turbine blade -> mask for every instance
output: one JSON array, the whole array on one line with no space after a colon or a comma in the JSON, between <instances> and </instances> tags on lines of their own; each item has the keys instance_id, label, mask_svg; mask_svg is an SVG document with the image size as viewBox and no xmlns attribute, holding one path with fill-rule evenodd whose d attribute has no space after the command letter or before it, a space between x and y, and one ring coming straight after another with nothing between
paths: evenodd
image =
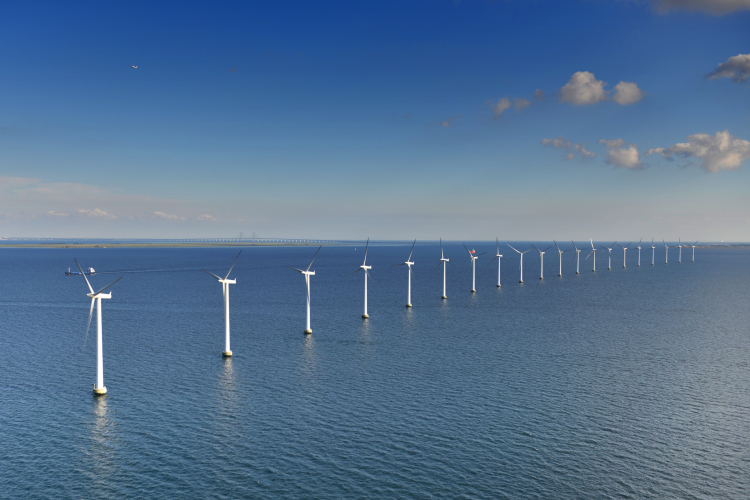
<instances>
[{"instance_id":1,"label":"turbine blade","mask_svg":"<svg viewBox=\"0 0 750 500\"><path fill-rule=\"evenodd\" d=\"M490 264L499 258L500 257L496 255L494 258L487 262L488 266Z\"/></svg>"},{"instance_id":2,"label":"turbine blade","mask_svg":"<svg viewBox=\"0 0 750 500\"><path fill-rule=\"evenodd\" d=\"M545 252L551 248L551 246L549 246L543 251Z\"/></svg>"},{"instance_id":3,"label":"turbine blade","mask_svg":"<svg viewBox=\"0 0 750 500\"><path fill-rule=\"evenodd\" d=\"M527 250L523 252L519 252L522 254L524 254L530 251L531 249Z\"/></svg>"},{"instance_id":4,"label":"turbine blade","mask_svg":"<svg viewBox=\"0 0 750 500\"><path fill-rule=\"evenodd\" d=\"M81 267L77 260L74 257L74 260L79 269L81 273L81 274L85 280L88 287L90 291L90 293L93 293L93 289Z\"/></svg>"},{"instance_id":5,"label":"turbine blade","mask_svg":"<svg viewBox=\"0 0 750 500\"><path fill-rule=\"evenodd\" d=\"M368 277L373 283L374 285L374 281L368 271L368 270L365 269L365 272Z\"/></svg>"},{"instance_id":6,"label":"turbine blade","mask_svg":"<svg viewBox=\"0 0 750 500\"><path fill-rule=\"evenodd\" d=\"M440 237L440 243L441 255L441 259L444 258L442 242L442 240Z\"/></svg>"},{"instance_id":7,"label":"turbine blade","mask_svg":"<svg viewBox=\"0 0 750 500\"><path fill-rule=\"evenodd\" d=\"M318 249L314 255L313 259L311 260L310 264L306 270L306 271L310 271L309 270L313 263L317 255L322 247L322 244Z\"/></svg>"},{"instance_id":8,"label":"turbine blade","mask_svg":"<svg viewBox=\"0 0 750 500\"><path fill-rule=\"evenodd\" d=\"M555 240L553 240L554 245L557 247L558 251L561 251Z\"/></svg>"},{"instance_id":9,"label":"turbine blade","mask_svg":"<svg viewBox=\"0 0 750 500\"><path fill-rule=\"evenodd\" d=\"M435 273L433 272L435 271L441 266L442 262L442 261L431 271L431 273Z\"/></svg>"},{"instance_id":10,"label":"turbine blade","mask_svg":"<svg viewBox=\"0 0 750 500\"><path fill-rule=\"evenodd\" d=\"M510 245L508 244L509 247L520 254L523 253L519 251Z\"/></svg>"},{"instance_id":11,"label":"turbine blade","mask_svg":"<svg viewBox=\"0 0 750 500\"><path fill-rule=\"evenodd\" d=\"M348 276L353 274L362 270L361 266L360 268L359 268L352 272L344 275L342 276Z\"/></svg>"},{"instance_id":12,"label":"turbine blade","mask_svg":"<svg viewBox=\"0 0 750 500\"><path fill-rule=\"evenodd\" d=\"M541 252L536 246L535 248L535 244L534 246L532 242L531 246L539 252Z\"/></svg>"},{"instance_id":13,"label":"turbine blade","mask_svg":"<svg viewBox=\"0 0 750 500\"><path fill-rule=\"evenodd\" d=\"M578 250L576 245L575 245L574 241L571 240L572 245L573 244L576 251Z\"/></svg>"},{"instance_id":14,"label":"turbine blade","mask_svg":"<svg viewBox=\"0 0 750 500\"><path fill-rule=\"evenodd\" d=\"M91 303L89 316L85 334L84 345L83 343L82 353L83 351L84 353L86 344L88 332L89 330L93 312L95 301L96 299L92 298Z\"/></svg>"},{"instance_id":15,"label":"turbine blade","mask_svg":"<svg viewBox=\"0 0 750 500\"><path fill-rule=\"evenodd\" d=\"M238 254L224 279L227 279L232 270L236 263L242 251L241 249Z\"/></svg>"},{"instance_id":16,"label":"turbine blade","mask_svg":"<svg viewBox=\"0 0 750 500\"><path fill-rule=\"evenodd\" d=\"M475 258L476 258L487 253L488 252L482 252L478 254L475 254Z\"/></svg>"},{"instance_id":17,"label":"turbine blade","mask_svg":"<svg viewBox=\"0 0 750 500\"><path fill-rule=\"evenodd\" d=\"M471 252L468 249L465 244L462 243L470 257L472 256Z\"/></svg>"},{"instance_id":18,"label":"turbine blade","mask_svg":"<svg viewBox=\"0 0 750 500\"><path fill-rule=\"evenodd\" d=\"M220 281L222 278L204 269L202 270L215 278Z\"/></svg>"},{"instance_id":19,"label":"turbine blade","mask_svg":"<svg viewBox=\"0 0 750 500\"><path fill-rule=\"evenodd\" d=\"M366 248L364 258L363 265L366 265L366 259L368 251L369 245L369 236L366 243Z\"/></svg>"},{"instance_id":20,"label":"turbine blade","mask_svg":"<svg viewBox=\"0 0 750 500\"><path fill-rule=\"evenodd\" d=\"M391 265L391 267L402 266L402 265L406 265L405 263L401 263L399 264L395 264Z\"/></svg>"},{"instance_id":21,"label":"turbine blade","mask_svg":"<svg viewBox=\"0 0 750 500\"><path fill-rule=\"evenodd\" d=\"M121 277L119 278L118 278L109 284L104 287L100 289L94 293L95 295L100 293L109 288L121 279L123 278Z\"/></svg>"},{"instance_id":22,"label":"turbine blade","mask_svg":"<svg viewBox=\"0 0 750 500\"><path fill-rule=\"evenodd\" d=\"M294 270L298 272L302 273L305 272L300 269L299 269L289 266L286 265L284 266L290 269Z\"/></svg>"},{"instance_id":23,"label":"turbine blade","mask_svg":"<svg viewBox=\"0 0 750 500\"><path fill-rule=\"evenodd\" d=\"M411 261L411 259L416 242L416 239L415 239L409 255L408 261Z\"/></svg>"}]
</instances>

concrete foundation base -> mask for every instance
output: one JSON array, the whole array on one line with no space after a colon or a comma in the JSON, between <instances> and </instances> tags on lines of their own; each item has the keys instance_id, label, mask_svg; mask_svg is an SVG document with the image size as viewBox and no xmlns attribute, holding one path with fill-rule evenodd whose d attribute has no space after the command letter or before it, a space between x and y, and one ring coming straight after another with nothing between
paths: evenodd
<instances>
[{"instance_id":1,"label":"concrete foundation base","mask_svg":"<svg viewBox=\"0 0 750 500\"><path fill-rule=\"evenodd\" d=\"M105 395L107 392L107 388L105 387L101 387L103 388L94 388L93 390L93 394L97 396Z\"/></svg>"},{"instance_id":2,"label":"concrete foundation base","mask_svg":"<svg viewBox=\"0 0 750 500\"><path fill-rule=\"evenodd\" d=\"M367 314L363 314L362 317L364 319L368 319L369 317L369 315Z\"/></svg>"},{"instance_id":3,"label":"concrete foundation base","mask_svg":"<svg viewBox=\"0 0 750 500\"><path fill-rule=\"evenodd\" d=\"M411 308L412 306L412 304L406 304L406 306L407 308Z\"/></svg>"},{"instance_id":4,"label":"concrete foundation base","mask_svg":"<svg viewBox=\"0 0 750 500\"><path fill-rule=\"evenodd\" d=\"M305 329L304 332L304 334L308 335L312 333L312 330L310 329Z\"/></svg>"},{"instance_id":5,"label":"concrete foundation base","mask_svg":"<svg viewBox=\"0 0 750 500\"><path fill-rule=\"evenodd\" d=\"M223 351L222 353L224 357L231 357L233 354L231 350L227 351Z\"/></svg>"},{"instance_id":6,"label":"concrete foundation base","mask_svg":"<svg viewBox=\"0 0 750 500\"><path fill-rule=\"evenodd\" d=\"M476 293L476 290L474 289L471 290L472 293Z\"/></svg>"},{"instance_id":7,"label":"concrete foundation base","mask_svg":"<svg viewBox=\"0 0 750 500\"><path fill-rule=\"evenodd\" d=\"M441 295L441 299L447 299L447 296L443 295L442 297Z\"/></svg>"},{"instance_id":8,"label":"concrete foundation base","mask_svg":"<svg viewBox=\"0 0 750 500\"><path fill-rule=\"evenodd\" d=\"M502 286L499 284L497 284L497 287L499 288Z\"/></svg>"}]
</instances>

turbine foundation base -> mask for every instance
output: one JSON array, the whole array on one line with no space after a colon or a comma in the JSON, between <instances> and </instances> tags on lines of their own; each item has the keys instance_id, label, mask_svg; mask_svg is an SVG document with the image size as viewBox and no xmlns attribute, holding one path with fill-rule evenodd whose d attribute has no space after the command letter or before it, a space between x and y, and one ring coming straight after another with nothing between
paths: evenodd
<instances>
[{"instance_id":1,"label":"turbine foundation base","mask_svg":"<svg viewBox=\"0 0 750 500\"><path fill-rule=\"evenodd\" d=\"M106 394L107 393L107 389L104 385L102 388L94 388L93 390L93 394L96 396L101 396Z\"/></svg>"},{"instance_id":2,"label":"turbine foundation base","mask_svg":"<svg viewBox=\"0 0 750 500\"><path fill-rule=\"evenodd\" d=\"M411 308L412 306L413 305L409 303L407 304L406 305L407 308Z\"/></svg>"},{"instance_id":3,"label":"turbine foundation base","mask_svg":"<svg viewBox=\"0 0 750 500\"><path fill-rule=\"evenodd\" d=\"M222 354L225 357L232 357L233 354L231 350L227 351L223 351Z\"/></svg>"},{"instance_id":4,"label":"turbine foundation base","mask_svg":"<svg viewBox=\"0 0 750 500\"><path fill-rule=\"evenodd\" d=\"M476 291L477 290L473 289L472 288L471 293L476 293Z\"/></svg>"},{"instance_id":5,"label":"turbine foundation base","mask_svg":"<svg viewBox=\"0 0 750 500\"><path fill-rule=\"evenodd\" d=\"M367 314L363 314L362 317L364 319L368 319L369 317L369 315Z\"/></svg>"},{"instance_id":6,"label":"turbine foundation base","mask_svg":"<svg viewBox=\"0 0 750 500\"><path fill-rule=\"evenodd\" d=\"M447 299L447 297L448 296L445 295L441 296L441 299Z\"/></svg>"},{"instance_id":7,"label":"turbine foundation base","mask_svg":"<svg viewBox=\"0 0 750 500\"><path fill-rule=\"evenodd\" d=\"M501 286L501 284L497 284L497 287L500 288Z\"/></svg>"},{"instance_id":8,"label":"turbine foundation base","mask_svg":"<svg viewBox=\"0 0 750 500\"><path fill-rule=\"evenodd\" d=\"M310 329L305 329L304 332L304 334L308 335L312 333L312 330Z\"/></svg>"}]
</instances>

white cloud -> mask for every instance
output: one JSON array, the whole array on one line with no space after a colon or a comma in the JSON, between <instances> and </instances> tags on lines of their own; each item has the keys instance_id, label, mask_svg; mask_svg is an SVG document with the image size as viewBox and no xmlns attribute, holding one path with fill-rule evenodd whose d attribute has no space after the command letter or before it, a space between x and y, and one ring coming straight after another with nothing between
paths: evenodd
<instances>
[{"instance_id":1,"label":"white cloud","mask_svg":"<svg viewBox=\"0 0 750 500\"><path fill-rule=\"evenodd\" d=\"M691 12L701 11L718 16L742 10L750 10L750 0L654 0L655 6L659 12L664 13L675 10L681 10Z\"/></svg>"},{"instance_id":2,"label":"white cloud","mask_svg":"<svg viewBox=\"0 0 750 500\"><path fill-rule=\"evenodd\" d=\"M544 91L540 89L536 89L533 95L534 98L540 101L544 100L545 96L545 92Z\"/></svg>"},{"instance_id":3,"label":"white cloud","mask_svg":"<svg viewBox=\"0 0 750 500\"><path fill-rule=\"evenodd\" d=\"M0 192L10 189L28 186L42 182L35 178L16 177L4 176L0 176Z\"/></svg>"},{"instance_id":4,"label":"white cloud","mask_svg":"<svg viewBox=\"0 0 750 500\"><path fill-rule=\"evenodd\" d=\"M615 92L613 99L615 102L621 105L627 105L635 103L639 101L644 97L645 93L640 89L636 83L620 81L614 88Z\"/></svg>"},{"instance_id":5,"label":"white cloud","mask_svg":"<svg viewBox=\"0 0 750 500\"><path fill-rule=\"evenodd\" d=\"M156 218L160 218L170 220L186 220L185 218L174 214L170 214L160 211L154 211L152 215L152 216Z\"/></svg>"},{"instance_id":6,"label":"white cloud","mask_svg":"<svg viewBox=\"0 0 750 500\"><path fill-rule=\"evenodd\" d=\"M625 147L625 141L621 139L609 140L602 139L598 142L605 145L607 149L607 155L606 162L614 166L634 170L639 170L644 168L643 164L640 160L640 155L636 146L633 143Z\"/></svg>"},{"instance_id":7,"label":"white cloud","mask_svg":"<svg viewBox=\"0 0 750 500\"><path fill-rule=\"evenodd\" d=\"M519 111L526 107L532 105L532 102L524 98L515 98L514 101L514 105L516 110Z\"/></svg>"},{"instance_id":8,"label":"white cloud","mask_svg":"<svg viewBox=\"0 0 750 500\"><path fill-rule=\"evenodd\" d=\"M63 217L67 217L71 214L67 213L57 212L53 210L50 210L44 213L48 216Z\"/></svg>"},{"instance_id":9,"label":"white cloud","mask_svg":"<svg viewBox=\"0 0 750 500\"><path fill-rule=\"evenodd\" d=\"M750 158L750 141L738 139L725 130L714 135L700 133L687 136L687 143L678 143L667 148L655 148L647 151L645 155L658 154L669 159L675 156L686 159L691 158L699 159L702 163L702 167L708 172L716 173L721 170L733 170L739 168L743 162Z\"/></svg>"},{"instance_id":10,"label":"white cloud","mask_svg":"<svg viewBox=\"0 0 750 500\"><path fill-rule=\"evenodd\" d=\"M582 143L576 144L562 137L560 137L553 139L542 139L542 145L563 150L570 152L564 157L567 160L572 160L575 156L575 152L579 152L582 158L591 158L596 156L596 154L590 151L588 151Z\"/></svg>"},{"instance_id":11,"label":"white cloud","mask_svg":"<svg viewBox=\"0 0 750 500\"><path fill-rule=\"evenodd\" d=\"M726 78L730 78L735 82L745 82L750 76L750 54L738 54L740 55L730 57L726 62L722 63L711 73L706 77L711 79Z\"/></svg>"},{"instance_id":12,"label":"white cloud","mask_svg":"<svg viewBox=\"0 0 750 500\"><path fill-rule=\"evenodd\" d=\"M586 71L580 71L573 74L568 83L561 88L558 97L561 102L569 102L575 105L590 105L608 99L607 93L604 89L606 82L596 79L593 73Z\"/></svg>"},{"instance_id":13,"label":"white cloud","mask_svg":"<svg viewBox=\"0 0 750 500\"><path fill-rule=\"evenodd\" d=\"M97 208L93 209L95 210L81 209L77 209L76 212L78 215L91 218L99 218L116 219L117 217L104 211Z\"/></svg>"},{"instance_id":14,"label":"white cloud","mask_svg":"<svg viewBox=\"0 0 750 500\"><path fill-rule=\"evenodd\" d=\"M198 215L197 220L204 221L217 221L218 219L208 214L203 214L199 216Z\"/></svg>"},{"instance_id":15,"label":"white cloud","mask_svg":"<svg viewBox=\"0 0 750 500\"><path fill-rule=\"evenodd\" d=\"M494 114L494 119L497 119L501 117L505 111L511 107L512 103L510 99L506 97L503 97L496 102L492 101L488 101L488 105Z\"/></svg>"},{"instance_id":16,"label":"white cloud","mask_svg":"<svg viewBox=\"0 0 750 500\"><path fill-rule=\"evenodd\" d=\"M442 127L446 127L447 128L453 126L452 122L458 118L459 116L457 115L455 116L451 116L444 120L439 120L431 123L430 125L438 125Z\"/></svg>"}]
</instances>

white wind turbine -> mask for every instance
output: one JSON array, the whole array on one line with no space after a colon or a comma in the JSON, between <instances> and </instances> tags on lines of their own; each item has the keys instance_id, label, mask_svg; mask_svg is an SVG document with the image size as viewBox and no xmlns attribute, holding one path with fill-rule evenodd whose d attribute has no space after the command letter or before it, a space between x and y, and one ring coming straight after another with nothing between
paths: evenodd
<instances>
[{"instance_id":1,"label":"white wind turbine","mask_svg":"<svg viewBox=\"0 0 750 500\"><path fill-rule=\"evenodd\" d=\"M668 265L668 252L669 246L667 246L665 241L663 239L663 241L665 248L665 264Z\"/></svg>"},{"instance_id":2,"label":"white wind turbine","mask_svg":"<svg viewBox=\"0 0 750 500\"><path fill-rule=\"evenodd\" d=\"M93 390L94 395L104 395L107 391L103 381L103 355L101 299L111 299L111 292L107 294L102 293L122 278L119 278L95 292L77 260L74 259L90 291L87 295L91 300L90 310L84 342L84 350L89 329L93 313L95 302L97 307L97 373L96 384Z\"/></svg>"},{"instance_id":3,"label":"white wind turbine","mask_svg":"<svg viewBox=\"0 0 750 500\"><path fill-rule=\"evenodd\" d=\"M629 246L632 242L624 246L618 244L616 245L623 249L623 268L626 268L626 252Z\"/></svg>"},{"instance_id":4,"label":"white wind turbine","mask_svg":"<svg viewBox=\"0 0 750 500\"><path fill-rule=\"evenodd\" d=\"M553 240L553 242L557 248L559 255L559 276L562 276L562 255L564 252L564 250L561 250L557 244L555 240Z\"/></svg>"},{"instance_id":5,"label":"white wind turbine","mask_svg":"<svg viewBox=\"0 0 750 500\"><path fill-rule=\"evenodd\" d=\"M443 299L447 299L446 290L446 286L447 264L449 263L449 259L445 258L442 245L442 239L440 239L441 257L440 262L442 263L444 272L443 275L443 293L441 297Z\"/></svg>"},{"instance_id":6,"label":"white wind turbine","mask_svg":"<svg viewBox=\"0 0 750 500\"><path fill-rule=\"evenodd\" d=\"M655 251L654 240L652 237L652 247L651 245L652 253L652 266L656 265L655 264Z\"/></svg>"},{"instance_id":7,"label":"white wind turbine","mask_svg":"<svg viewBox=\"0 0 750 500\"><path fill-rule=\"evenodd\" d=\"M369 318L367 306L367 284L368 276L371 280L368 270L372 268L372 266L366 266L366 260L369 244L369 237L367 240L363 264L357 269L351 273L347 274L349 275L353 274L362 270L364 270L365 277L364 278L364 311L362 315L363 320Z\"/></svg>"},{"instance_id":8,"label":"white wind turbine","mask_svg":"<svg viewBox=\"0 0 750 500\"><path fill-rule=\"evenodd\" d=\"M540 266L541 264L540 271L540 280L543 280L543 256L548 249L552 246L548 246L544 251L540 250L532 244L532 247L538 251L540 255Z\"/></svg>"},{"instance_id":9,"label":"white wind turbine","mask_svg":"<svg viewBox=\"0 0 750 500\"><path fill-rule=\"evenodd\" d=\"M637 250L638 248L638 267L642 266L641 265L641 246L642 238L641 238L638 245Z\"/></svg>"},{"instance_id":10,"label":"white wind turbine","mask_svg":"<svg viewBox=\"0 0 750 500\"><path fill-rule=\"evenodd\" d=\"M586 259L588 259L588 257L593 255L593 267L592 272L596 272L595 262L596 264L596 249L591 238L590 239L591 244L592 248L592 251L587 255Z\"/></svg>"},{"instance_id":11,"label":"white wind turbine","mask_svg":"<svg viewBox=\"0 0 750 500\"><path fill-rule=\"evenodd\" d=\"M230 324L229 301L229 284L236 284L236 279L230 281L228 277L236 263L242 251L241 249L238 254L225 277L223 278L203 269L206 273L214 277L218 282L222 284L222 290L224 302L225 316L225 349L222 353L224 357L232 357L232 352L230 346Z\"/></svg>"},{"instance_id":12,"label":"white wind turbine","mask_svg":"<svg viewBox=\"0 0 750 500\"><path fill-rule=\"evenodd\" d=\"M571 241L574 246L576 254L576 274L580 274L579 268L580 260L580 254L581 250L577 248L577 247L573 241L571 239Z\"/></svg>"},{"instance_id":13,"label":"white wind turbine","mask_svg":"<svg viewBox=\"0 0 750 500\"><path fill-rule=\"evenodd\" d=\"M319 246L318 250L315 253L308 267L304 271L300 269L294 268L289 266L285 266L296 271L304 275L306 283L307 289L307 299L306 322L306 328L304 331L305 334L311 334L312 332L310 322L310 276L315 275L315 271L309 271L316 257L322 246Z\"/></svg>"},{"instance_id":14,"label":"white wind turbine","mask_svg":"<svg viewBox=\"0 0 750 500\"><path fill-rule=\"evenodd\" d=\"M407 301L406 308L412 307L411 300L411 285L412 271L411 267L415 263L410 261L413 253L414 247L416 243L416 239L415 239L408 258L406 262L398 264L392 266L400 266L404 265L408 266L408 286Z\"/></svg>"},{"instance_id":15,"label":"white wind turbine","mask_svg":"<svg viewBox=\"0 0 750 500\"><path fill-rule=\"evenodd\" d=\"M692 262L694 262L694 254L696 246L698 242L697 240L694 244L690 245L692 248Z\"/></svg>"},{"instance_id":16,"label":"white wind turbine","mask_svg":"<svg viewBox=\"0 0 750 500\"><path fill-rule=\"evenodd\" d=\"M681 240L682 239L678 238L678 246L677 246L679 249L678 259L678 263L681 263L681 250L683 246L681 244Z\"/></svg>"},{"instance_id":17,"label":"white wind turbine","mask_svg":"<svg viewBox=\"0 0 750 500\"><path fill-rule=\"evenodd\" d=\"M503 256L499 251L499 241L496 237L496 256L488 263L492 263L496 258L498 261L498 279L497 288L501 287L501 260L504 260Z\"/></svg>"},{"instance_id":18,"label":"white wind turbine","mask_svg":"<svg viewBox=\"0 0 750 500\"><path fill-rule=\"evenodd\" d=\"M608 250L609 254L608 269L611 270L611 252L615 244L617 244L617 242L615 242L609 247L599 246L602 248Z\"/></svg>"},{"instance_id":19,"label":"white wind turbine","mask_svg":"<svg viewBox=\"0 0 750 500\"><path fill-rule=\"evenodd\" d=\"M530 251L531 249L521 252L510 245L508 244L509 247L515 251L520 254L520 276L519 283L523 283L523 254L524 254Z\"/></svg>"},{"instance_id":20,"label":"white wind turbine","mask_svg":"<svg viewBox=\"0 0 750 500\"><path fill-rule=\"evenodd\" d=\"M487 252L483 252L479 254L475 254L475 250L470 250L466 247L465 243L464 246L468 253L471 260L472 272L472 287L471 292L474 293L476 292L475 279L475 264L477 259L482 255Z\"/></svg>"}]
</instances>

